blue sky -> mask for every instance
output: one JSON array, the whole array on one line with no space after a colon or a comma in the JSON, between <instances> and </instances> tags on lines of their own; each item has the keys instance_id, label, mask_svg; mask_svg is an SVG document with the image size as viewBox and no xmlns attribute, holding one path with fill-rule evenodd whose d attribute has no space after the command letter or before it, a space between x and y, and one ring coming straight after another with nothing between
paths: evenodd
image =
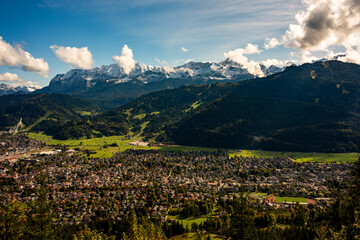
<instances>
[{"instance_id":1,"label":"blue sky","mask_svg":"<svg viewBox=\"0 0 360 240\"><path fill-rule=\"evenodd\" d=\"M197 61L219 61L225 59L224 53L239 48L244 48L249 43L256 44L262 52L258 54L248 55L249 59L259 61L273 58L286 61L294 57L294 49L281 46L268 50L264 49L265 38L281 38L288 29L290 24L296 24L295 13L306 9L301 0L220 0L135 0L131 1L115 0L40 0L0 0L0 35L3 41L13 46L20 44L22 49L31 54L32 58L41 58L48 63L49 69L48 79L32 71L23 71L19 67L6 64L0 67L0 74L7 72L16 74L24 80L36 82L42 86L47 85L53 76L59 73L64 73L71 68L70 64L61 61L49 47L53 45L78 48L87 47L91 53L94 60L92 67L114 63L112 57L120 54L125 43L132 49L135 61L151 65L161 65L156 59L171 66L179 65L190 59ZM187 52L181 50L186 47Z\"/></svg>"}]
</instances>

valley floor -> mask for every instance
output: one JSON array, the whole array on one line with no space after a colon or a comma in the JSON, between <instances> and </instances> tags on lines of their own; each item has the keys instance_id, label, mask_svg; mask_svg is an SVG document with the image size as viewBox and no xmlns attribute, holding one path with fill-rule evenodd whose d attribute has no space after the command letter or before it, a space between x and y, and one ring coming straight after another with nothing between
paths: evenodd
<instances>
[{"instance_id":1,"label":"valley floor","mask_svg":"<svg viewBox=\"0 0 360 240\"><path fill-rule=\"evenodd\" d=\"M49 136L42 133L38 133L28 132L27 136L34 139L42 141L49 145L64 145L72 149L90 150L91 152L89 156L93 157L106 158L112 157L116 152L128 150L128 149L147 150L176 151L203 151L214 152L219 150L215 148L208 148L188 146L170 145L166 145L142 142L140 137L128 138L124 136L115 136L98 138L73 140L57 140ZM239 150L227 149L230 157L238 156L247 157L254 157L287 158L296 162L316 162L321 163L332 162L341 163L356 162L360 156L359 153L320 153L312 152L308 153L302 152L284 152L274 151L252 150Z\"/></svg>"}]
</instances>

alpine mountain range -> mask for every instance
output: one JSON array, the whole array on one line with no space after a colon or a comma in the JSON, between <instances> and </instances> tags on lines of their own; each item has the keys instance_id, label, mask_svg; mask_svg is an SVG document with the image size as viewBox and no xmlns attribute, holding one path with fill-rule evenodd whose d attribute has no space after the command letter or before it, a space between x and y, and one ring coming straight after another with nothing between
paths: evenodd
<instances>
[{"instance_id":1,"label":"alpine mountain range","mask_svg":"<svg viewBox=\"0 0 360 240\"><path fill-rule=\"evenodd\" d=\"M203 84L207 83L240 81L259 77L251 73L241 65L227 58L225 61L217 62L188 62L183 65L175 67L163 66L152 66L141 63L136 63L134 69L127 75L118 64L104 65L87 70L83 69L73 69L64 74L58 74L50 81L49 86L35 92L48 93L57 93L78 94L96 90L101 86L102 89L116 85L120 86L124 88L131 83L137 84L141 87L147 84L157 85L156 82L160 85L163 81L176 82L176 84L158 86L153 90L162 90L162 88L174 88L182 85ZM5 84L0 84L0 95L4 95L18 93L28 93L37 90L31 87L15 87ZM282 71L284 68L273 66L267 67L260 65L262 73L266 76ZM135 94L135 97L142 94Z\"/></svg>"}]
</instances>

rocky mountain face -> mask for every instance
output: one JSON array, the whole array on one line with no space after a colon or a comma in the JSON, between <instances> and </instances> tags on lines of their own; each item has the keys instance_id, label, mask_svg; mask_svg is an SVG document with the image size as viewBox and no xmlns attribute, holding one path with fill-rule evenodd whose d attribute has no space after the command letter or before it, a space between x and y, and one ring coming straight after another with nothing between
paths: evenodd
<instances>
[{"instance_id":1,"label":"rocky mountain face","mask_svg":"<svg viewBox=\"0 0 360 240\"><path fill-rule=\"evenodd\" d=\"M32 92L39 89L38 87L34 86L17 86L15 87L7 84L1 83L0 84L0 96L12 94L24 94Z\"/></svg>"},{"instance_id":2,"label":"rocky mountain face","mask_svg":"<svg viewBox=\"0 0 360 240\"><path fill-rule=\"evenodd\" d=\"M69 93L76 93L85 92L93 88L97 85L105 86L106 84L111 85L125 83L134 81L144 84L159 82L169 79L188 79L190 85L192 81L197 80L197 85L201 79L205 83L211 80L212 82L221 81L238 81L255 78L257 77L251 74L239 64L229 60L226 60L221 62L189 62L183 65L174 68L166 66L162 67L154 67L137 62L135 67L129 74L125 74L122 68L115 64L97 67L89 70L73 69L66 73L56 75L51 81L48 87L43 90L46 92ZM274 73L282 71L284 69L274 66L267 68L265 66L261 66L265 75L270 75Z\"/></svg>"}]
</instances>

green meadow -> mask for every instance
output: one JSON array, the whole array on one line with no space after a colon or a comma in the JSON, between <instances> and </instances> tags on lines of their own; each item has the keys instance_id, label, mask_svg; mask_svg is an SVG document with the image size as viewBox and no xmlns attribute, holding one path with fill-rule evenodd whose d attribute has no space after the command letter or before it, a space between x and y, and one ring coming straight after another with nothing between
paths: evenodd
<instances>
[{"instance_id":1,"label":"green meadow","mask_svg":"<svg viewBox=\"0 0 360 240\"><path fill-rule=\"evenodd\" d=\"M182 219L180 216L181 215L176 215L178 216L168 216L168 219L175 220L181 222L185 228L188 224L189 228L190 230L191 228L191 224L194 223L199 224L205 222L207 219L207 217L191 218Z\"/></svg>"},{"instance_id":2,"label":"green meadow","mask_svg":"<svg viewBox=\"0 0 360 240\"><path fill-rule=\"evenodd\" d=\"M282 197L276 196L275 199L276 202L281 203L297 203L295 202L304 203L308 203L308 200L305 198L288 197Z\"/></svg>"},{"instance_id":3,"label":"green meadow","mask_svg":"<svg viewBox=\"0 0 360 240\"><path fill-rule=\"evenodd\" d=\"M218 149L212 148L199 147L187 146L174 145L171 145L167 146L160 147L157 149L164 151L176 151L191 152L196 151L213 152L218 151Z\"/></svg>"},{"instance_id":4,"label":"green meadow","mask_svg":"<svg viewBox=\"0 0 360 240\"><path fill-rule=\"evenodd\" d=\"M140 134L134 136L129 139L124 136L114 136L88 139L84 138L83 139L59 140L54 139L50 136L40 133L27 132L27 136L31 138L44 141L49 145L65 145L71 148L78 148L84 150L88 149L97 152L90 155L92 157L101 157L105 158L112 157L115 152L124 151L128 149L140 149L147 150L154 149L164 151L199 151L214 152L219 150L216 148L197 147L189 146L171 145L159 146L135 146L130 144L131 141L141 141L141 137ZM239 157L267 157L272 158L276 157L283 158L287 158L299 163L304 162L317 162L321 163L332 162L341 163L352 162L356 162L359 157L359 153L312 153L290 152L280 152L256 150L228 150L230 157L238 156ZM147 121L141 127L141 129L145 128Z\"/></svg>"},{"instance_id":5,"label":"green meadow","mask_svg":"<svg viewBox=\"0 0 360 240\"><path fill-rule=\"evenodd\" d=\"M283 158L288 158L296 162L320 162L318 163L335 162L339 163L346 162L356 162L359 157L359 153L315 153L293 152L279 152L273 151L251 150L246 150L236 151L230 150L230 156L232 157L236 156L249 157L267 157L272 158L276 157Z\"/></svg>"},{"instance_id":6,"label":"green meadow","mask_svg":"<svg viewBox=\"0 0 360 240\"><path fill-rule=\"evenodd\" d=\"M195 239L196 235L195 233L188 233L186 234L175 236L169 239L172 240L186 240ZM223 240L227 238L223 237L213 234L210 234L210 236L211 240ZM204 240L204 237L203 238Z\"/></svg>"},{"instance_id":7,"label":"green meadow","mask_svg":"<svg viewBox=\"0 0 360 240\"><path fill-rule=\"evenodd\" d=\"M82 150L89 150L95 152L95 153L90 154L90 157L107 158L112 157L115 153L120 151L124 151L128 149L142 149L147 150L152 149L155 147L141 146L135 146L130 144L131 140L132 141L136 139L129 140L122 136L114 136L98 138L87 139L71 140L58 140L54 139L50 136L46 135L42 133L28 133L27 135L31 138L43 141L50 145L65 145L69 148L73 149L78 148Z\"/></svg>"},{"instance_id":8,"label":"green meadow","mask_svg":"<svg viewBox=\"0 0 360 240\"><path fill-rule=\"evenodd\" d=\"M170 219L178 221L183 224L184 227L188 226L190 230L193 223L199 224L204 222L209 218L214 218L217 216L218 212L218 207L216 206L214 206L211 212L204 216L196 217L185 218L185 219L180 216L182 215L171 216L173 215L168 215L167 218Z\"/></svg>"},{"instance_id":9,"label":"green meadow","mask_svg":"<svg viewBox=\"0 0 360 240\"><path fill-rule=\"evenodd\" d=\"M117 152L126 151L124 150L133 149L149 150L151 149L165 151L217 151L217 149L207 148L191 147L174 145L168 146L137 146L130 144L133 141L141 141L141 138L137 135L130 139L126 139L125 136L113 136L107 137L86 139L86 138L79 139L59 140L54 139L52 136L45 135L44 133L38 133L28 132L27 136L34 139L46 142L46 144L51 145L65 145L69 148L73 149L78 148L82 150L89 150L95 152L90 154L90 157L106 158L110 158Z\"/></svg>"},{"instance_id":10,"label":"green meadow","mask_svg":"<svg viewBox=\"0 0 360 240\"><path fill-rule=\"evenodd\" d=\"M258 193L254 192L249 194L249 197L255 199L260 199L268 197L275 197L275 201L279 203L297 203L295 202L304 203L308 203L308 199L307 198L293 197L283 197L271 195L267 195L266 193Z\"/></svg>"}]
</instances>

